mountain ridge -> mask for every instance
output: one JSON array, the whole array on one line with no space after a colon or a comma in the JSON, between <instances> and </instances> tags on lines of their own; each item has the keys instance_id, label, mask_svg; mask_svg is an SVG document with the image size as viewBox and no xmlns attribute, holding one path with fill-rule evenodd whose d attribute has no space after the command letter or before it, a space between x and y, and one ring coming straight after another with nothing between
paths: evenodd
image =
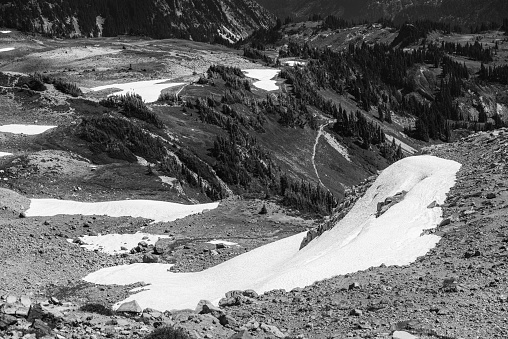
<instances>
[{"instance_id":1,"label":"mountain ridge","mask_svg":"<svg viewBox=\"0 0 508 339\"><path fill-rule=\"evenodd\" d=\"M233 42L246 37L254 30L271 26L274 21L274 16L252 0L228 0L224 1L212 0L204 1L182 0L150 0L141 5L134 0L123 1L121 5L111 0L105 1L92 0L85 3L73 0L19 1L0 1L0 26L61 37L90 37L113 36L125 34L142 35L154 38L180 38L192 40L212 42Z\"/></svg>"}]
</instances>

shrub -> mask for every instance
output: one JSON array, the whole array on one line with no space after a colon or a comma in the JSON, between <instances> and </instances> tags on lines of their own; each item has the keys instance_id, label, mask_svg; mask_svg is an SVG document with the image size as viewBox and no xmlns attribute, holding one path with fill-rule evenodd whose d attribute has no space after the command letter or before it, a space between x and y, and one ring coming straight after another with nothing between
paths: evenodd
<instances>
[{"instance_id":1,"label":"shrub","mask_svg":"<svg viewBox=\"0 0 508 339\"><path fill-rule=\"evenodd\" d=\"M145 337L144 339L191 339L191 336L184 330L180 328L168 327L162 327L156 329Z\"/></svg>"}]
</instances>

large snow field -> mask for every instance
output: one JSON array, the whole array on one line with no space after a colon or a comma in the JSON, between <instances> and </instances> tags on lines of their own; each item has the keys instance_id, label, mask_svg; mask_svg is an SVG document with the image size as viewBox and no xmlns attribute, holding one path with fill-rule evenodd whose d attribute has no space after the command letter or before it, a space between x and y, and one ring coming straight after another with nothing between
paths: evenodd
<instances>
[{"instance_id":1,"label":"large snow field","mask_svg":"<svg viewBox=\"0 0 508 339\"><path fill-rule=\"evenodd\" d=\"M98 202L81 202L65 200L51 199L31 199L30 207L26 212L26 216L44 216L67 215L106 215L112 217L119 217L123 216L140 217L154 220L154 222L167 222L186 217L186 216L217 208L219 203L218 202L203 204L187 205L162 201L144 200L133 200Z\"/></svg>"},{"instance_id":2,"label":"large snow field","mask_svg":"<svg viewBox=\"0 0 508 339\"><path fill-rule=\"evenodd\" d=\"M94 236L90 236L86 235L79 237L85 244L80 247L93 251L97 250L105 253L114 255L115 254L127 253L133 248L137 246L139 242L143 241L150 245L150 244L154 245L160 238L169 238L169 235L154 235L146 233L137 233L133 234L109 234ZM69 243L74 240L69 239Z\"/></svg>"},{"instance_id":3,"label":"large snow field","mask_svg":"<svg viewBox=\"0 0 508 339\"><path fill-rule=\"evenodd\" d=\"M10 47L6 48L0 48L0 52L5 52L14 50L16 48Z\"/></svg>"},{"instance_id":4,"label":"large snow field","mask_svg":"<svg viewBox=\"0 0 508 339\"><path fill-rule=\"evenodd\" d=\"M276 84L276 80L272 80L276 75L280 73L280 70L276 69L246 69L242 70L247 77L259 80L253 83L255 87L269 91L277 90L279 88Z\"/></svg>"},{"instance_id":5,"label":"large snow field","mask_svg":"<svg viewBox=\"0 0 508 339\"><path fill-rule=\"evenodd\" d=\"M54 128L58 127L56 126L33 125L15 124L10 124L8 125L0 125L0 132L17 134L34 135L35 135L43 133L48 130Z\"/></svg>"},{"instance_id":6,"label":"large snow field","mask_svg":"<svg viewBox=\"0 0 508 339\"><path fill-rule=\"evenodd\" d=\"M143 281L149 285L132 291L137 292L115 306L125 301L136 300L142 308L150 307L160 310L194 308L201 298L217 303L229 290L253 289L259 293L282 288L288 290L309 285L316 281L381 265L406 265L425 254L436 245L440 238L435 235L421 235L423 230L435 228L442 219L442 212L440 207L427 208L432 202L443 203L450 188L454 185L456 173L461 165L456 162L426 155L406 158L385 169L365 194L336 226L311 242L300 251L299 247L305 232L268 244L201 272L191 273L174 273L167 271L172 265L160 264L136 264L105 268L83 278L90 283L124 285ZM405 198L376 219L377 203L404 190L408 192Z\"/></svg>"},{"instance_id":7,"label":"large snow field","mask_svg":"<svg viewBox=\"0 0 508 339\"><path fill-rule=\"evenodd\" d=\"M171 79L161 79L155 80L133 82L118 84L113 84L95 87L90 89L93 91L99 91L112 88L117 88L121 90L111 94L108 96L115 95L125 95L128 93L133 94L137 94L141 96L145 102L150 103L157 101L160 95L162 90L173 87L184 85L184 83L170 83Z\"/></svg>"}]
</instances>

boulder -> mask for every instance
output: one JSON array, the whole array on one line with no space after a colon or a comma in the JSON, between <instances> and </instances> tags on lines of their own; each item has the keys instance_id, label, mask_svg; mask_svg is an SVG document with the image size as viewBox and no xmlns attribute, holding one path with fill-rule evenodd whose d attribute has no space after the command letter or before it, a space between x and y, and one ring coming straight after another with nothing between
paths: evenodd
<instances>
[{"instance_id":1,"label":"boulder","mask_svg":"<svg viewBox=\"0 0 508 339\"><path fill-rule=\"evenodd\" d=\"M154 248L154 253L160 255L172 251L175 246L175 241L167 238L162 238L157 241Z\"/></svg>"},{"instance_id":2,"label":"boulder","mask_svg":"<svg viewBox=\"0 0 508 339\"><path fill-rule=\"evenodd\" d=\"M144 254L143 257L143 263L158 263L159 259L158 257L152 254Z\"/></svg>"},{"instance_id":3,"label":"boulder","mask_svg":"<svg viewBox=\"0 0 508 339\"><path fill-rule=\"evenodd\" d=\"M119 308L118 307L117 312L136 313L142 313L143 310L142 309L138 303L134 300L132 300L132 301L121 304Z\"/></svg>"},{"instance_id":4,"label":"boulder","mask_svg":"<svg viewBox=\"0 0 508 339\"><path fill-rule=\"evenodd\" d=\"M44 337L50 335L51 335L52 331L51 327L50 327L40 319L35 319L31 327L35 329L38 338Z\"/></svg>"},{"instance_id":5,"label":"boulder","mask_svg":"<svg viewBox=\"0 0 508 339\"><path fill-rule=\"evenodd\" d=\"M268 325L264 323L261 323L260 328L264 330L266 332L273 335L278 338L284 338L286 337L277 327L272 325Z\"/></svg>"},{"instance_id":6,"label":"boulder","mask_svg":"<svg viewBox=\"0 0 508 339\"><path fill-rule=\"evenodd\" d=\"M234 291L230 291L225 294L226 298L230 298L234 297L241 296L243 295L243 291L239 290L232 290Z\"/></svg>"},{"instance_id":7,"label":"boulder","mask_svg":"<svg viewBox=\"0 0 508 339\"><path fill-rule=\"evenodd\" d=\"M17 323L17 319L15 317L10 315L0 314L0 330L4 330L8 328L9 326Z\"/></svg>"},{"instance_id":8,"label":"boulder","mask_svg":"<svg viewBox=\"0 0 508 339\"><path fill-rule=\"evenodd\" d=\"M242 294L247 297L252 298L258 298L259 295L254 290L248 289L250 290L244 290Z\"/></svg>"},{"instance_id":9,"label":"boulder","mask_svg":"<svg viewBox=\"0 0 508 339\"><path fill-rule=\"evenodd\" d=\"M201 300L198 304L195 310L196 313L201 314L210 314L217 313L222 314L225 312L224 311L217 307L213 305L210 301L206 300Z\"/></svg>"}]
</instances>

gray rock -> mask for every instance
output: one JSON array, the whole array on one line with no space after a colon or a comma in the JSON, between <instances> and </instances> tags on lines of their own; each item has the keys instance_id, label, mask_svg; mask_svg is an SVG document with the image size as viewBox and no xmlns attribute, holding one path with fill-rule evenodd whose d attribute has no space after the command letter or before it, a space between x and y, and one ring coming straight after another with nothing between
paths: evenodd
<instances>
[{"instance_id":1,"label":"gray rock","mask_svg":"<svg viewBox=\"0 0 508 339\"><path fill-rule=\"evenodd\" d=\"M201 300L198 304L195 310L196 313L201 314L220 313L220 314L224 313L221 309L213 305L210 301L206 300Z\"/></svg>"},{"instance_id":2,"label":"gray rock","mask_svg":"<svg viewBox=\"0 0 508 339\"><path fill-rule=\"evenodd\" d=\"M250 290L244 290L242 294L247 297L252 298L257 298L259 297L258 292L257 294L254 290L248 289Z\"/></svg>"},{"instance_id":3,"label":"gray rock","mask_svg":"<svg viewBox=\"0 0 508 339\"><path fill-rule=\"evenodd\" d=\"M152 254L144 254L143 257L143 263L158 263L159 259L158 257Z\"/></svg>"},{"instance_id":4,"label":"gray rock","mask_svg":"<svg viewBox=\"0 0 508 339\"><path fill-rule=\"evenodd\" d=\"M143 310L142 309L138 303L134 300L133 301L127 302L122 304L117 310L117 312L136 313L142 313Z\"/></svg>"},{"instance_id":5,"label":"gray rock","mask_svg":"<svg viewBox=\"0 0 508 339\"><path fill-rule=\"evenodd\" d=\"M35 319L32 325L32 328L34 328L37 334L37 337L40 338L46 336L51 335L52 331L52 329L45 323L41 320L39 319Z\"/></svg>"},{"instance_id":6,"label":"gray rock","mask_svg":"<svg viewBox=\"0 0 508 339\"><path fill-rule=\"evenodd\" d=\"M162 254L172 251L175 245L175 241L167 238L162 238L164 239L159 239L156 243L154 249L154 253L161 255Z\"/></svg>"},{"instance_id":7,"label":"gray rock","mask_svg":"<svg viewBox=\"0 0 508 339\"><path fill-rule=\"evenodd\" d=\"M362 316L363 314L363 312L361 310L357 309L352 309L349 314L352 316Z\"/></svg>"},{"instance_id":8,"label":"gray rock","mask_svg":"<svg viewBox=\"0 0 508 339\"><path fill-rule=\"evenodd\" d=\"M272 325L268 325L264 323L261 323L260 328L264 330L264 331L273 335L278 338L284 338L286 337L277 327Z\"/></svg>"},{"instance_id":9,"label":"gray rock","mask_svg":"<svg viewBox=\"0 0 508 339\"><path fill-rule=\"evenodd\" d=\"M18 299L17 296L12 295L8 295L6 298L6 303L12 304L16 303Z\"/></svg>"},{"instance_id":10,"label":"gray rock","mask_svg":"<svg viewBox=\"0 0 508 339\"><path fill-rule=\"evenodd\" d=\"M17 323L17 319L13 316L10 315L0 314L0 330L4 330L8 328L10 326Z\"/></svg>"}]
</instances>

